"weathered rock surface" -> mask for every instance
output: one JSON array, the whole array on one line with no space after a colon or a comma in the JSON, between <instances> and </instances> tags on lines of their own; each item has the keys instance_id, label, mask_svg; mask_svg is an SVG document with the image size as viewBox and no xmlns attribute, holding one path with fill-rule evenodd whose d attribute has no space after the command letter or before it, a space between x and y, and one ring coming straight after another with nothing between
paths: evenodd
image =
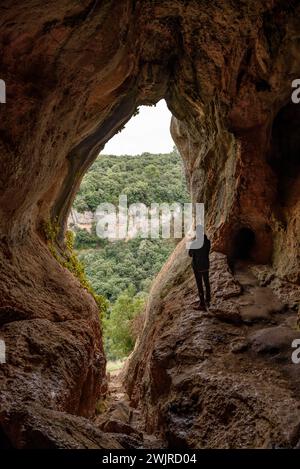
<instances>
[{"instance_id":1,"label":"weathered rock surface","mask_svg":"<svg viewBox=\"0 0 300 469\"><path fill-rule=\"evenodd\" d=\"M0 423L5 413L7 421L10 415L15 415L13 410L17 405L19 410L32 404L37 403L49 410L68 412L88 417L93 415L97 401L106 388L105 366L106 362L103 353L97 308L93 299L68 270L64 268L55 260L46 247L37 237L33 237L10 249L11 257L0 254L1 277L0 282L1 289L0 308L1 323L0 338L6 342L6 363L0 365ZM18 420L14 419L14 426L5 425L6 436L14 446L19 445L15 438ZM23 422L19 419L20 430ZM36 446L40 445L37 438ZM48 428L45 424L44 431Z\"/></svg>"},{"instance_id":2,"label":"weathered rock surface","mask_svg":"<svg viewBox=\"0 0 300 469\"><path fill-rule=\"evenodd\" d=\"M109 388L107 397L104 404L106 410L97 415L95 419L95 425L103 431L111 434L126 447L137 448L149 448L153 449L166 447L166 441L156 437L151 432L150 434L145 431L145 426L142 412L132 407L127 394L122 384L123 370L114 373L109 378Z\"/></svg>"},{"instance_id":3,"label":"weathered rock surface","mask_svg":"<svg viewBox=\"0 0 300 469\"><path fill-rule=\"evenodd\" d=\"M246 267L234 278L226 269L226 256L213 252L211 261L213 300L208 312L200 312L193 307L197 297L195 283L184 246L178 245L176 262L181 263L181 271L171 272L166 265L152 288L152 297L147 310L148 317L143 334L129 361L125 380L132 404L143 410L145 416L146 430L166 439L170 447L213 448L253 448L294 447L300 444L300 379L299 366L292 363L292 341L300 336L300 332L296 328L296 313L288 303L283 311L281 299L270 289L261 286L260 296L273 301L256 303L257 278ZM299 301L300 287L294 286L293 297ZM185 282L177 282L177 274L184 274ZM254 299L250 306L249 297L253 291ZM168 289L163 283L167 277ZM286 283L290 290L293 285ZM237 277L244 283L239 284Z\"/></svg>"},{"instance_id":4,"label":"weathered rock surface","mask_svg":"<svg viewBox=\"0 0 300 469\"><path fill-rule=\"evenodd\" d=\"M193 201L206 203L207 229L216 250L237 257L235 238L244 226L253 231L256 241L247 254L258 264L272 263L276 288L286 291L281 282L299 283L299 138L300 108L291 103L291 81L300 76L299 11L298 1L267 0L230 1L164 0L160 2L144 0L70 1L53 2L9 0L0 4L0 73L7 86L7 104L0 107L0 335L7 343L7 364L0 366L1 406L3 440L18 446L17 432L21 430L21 420L9 425L14 406L41 405L49 411L90 416L106 386L105 364L95 302L70 273L56 262L48 248L41 227L45 221L58 222L60 230L56 241L61 247L69 210L83 175L107 140L123 126L140 104L153 104L164 96L173 114L172 133L183 157ZM160 275L151 295L145 329L131 365L128 382L134 401L144 400L148 425L154 429L167 426L154 415L154 399L160 408L167 404L173 383L178 381L175 407L184 409L186 392L180 384L181 373L193 376L194 359L209 356L210 364L201 385L207 397L205 408L213 401L210 417L198 422L200 445L262 445L273 439L284 444L292 441L285 435L288 416L292 418L293 398L280 396L283 388L277 371L259 386L259 404L252 404L257 416L263 405L266 419L260 420L248 411L247 405L234 403L247 424L238 438L234 429L227 436L215 426L216 433L204 436L209 421L219 423L218 413L230 397L233 388L229 365L236 366L237 356L225 353L228 376L216 387L218 364L211 352L211 318L205 318L200 331L197 313L191 314L187 301L191 293L191 273L183 252L178 248ZM220 284L228 283L229 298L221 294L214 314L228 317L221 327L229 334L236 333L233 317L246 328L235 300L240 286L226 274L218 276ZM248 367L238 371L240 385L235 384L239 402L244 402L249 385ZM169 414L170 442L177 438L173 429L183 422L183 411ZM173 374L166 371L166 364L182 353L181 370L174 365ZM274 396L274 412L267 415L267 396ZM258 375L266 373L265 367L254 360ZM195 340L184 346L187 330ZM181 440L196 445L191 435ZM286 296L297 303L291 290ZM137 375L141 384L133 383ZM215 294L221 288L215 283Z\"/></svg>"},{"instance_id":5,"label":"weathered rock surface","mask_svg":"<svg viewBox=\"0 0 300 469\"><path fill-rule=\"evenodd\" d=\"M113 436L101 431L87 419L62 412L54 411L34 404L17 408L13 408L7 416L4 412L1 417L3 431L8 435L13 435L13 442L14 448L23 449L49 448L54 449L120 449L124 447Z\"/></svg>"}]
</instances>

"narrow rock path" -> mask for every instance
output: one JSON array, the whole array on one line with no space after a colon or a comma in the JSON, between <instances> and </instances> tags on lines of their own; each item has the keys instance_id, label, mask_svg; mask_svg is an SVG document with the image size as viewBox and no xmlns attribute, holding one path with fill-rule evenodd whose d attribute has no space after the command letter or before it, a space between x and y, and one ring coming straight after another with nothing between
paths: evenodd
<instances>
[{"instance_id":1,"label":"narrow rock path","mask_svg":"<svg viewBox=\"0 0 300 469\"><path fill-rule=\"evenodd\" d=\"M144 429L143 419L140 411L131 407L128 396L122 383L122 369L108 373L108 391L107 398L105 402L105 411L97 416L95 422L98 427L105 432L123 434L122 444L130 448L142 448L157 449L166 447L165 442L152 435L147 434Z\"/></svg>"}]
</instances>

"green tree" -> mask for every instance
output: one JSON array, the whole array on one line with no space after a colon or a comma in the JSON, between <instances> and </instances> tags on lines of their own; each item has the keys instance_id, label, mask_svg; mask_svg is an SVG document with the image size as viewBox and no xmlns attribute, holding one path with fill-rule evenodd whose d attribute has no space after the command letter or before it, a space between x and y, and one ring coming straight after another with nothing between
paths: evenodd
<instances>
[{"instance_id":1,"label":"green tree","mask_svg":"<svg viewBox=\"0 0 300 469\"><path fill-rule=\"evenodd\" d=\"M140 294L136 295L134 287L131 286L122 293L121 293L112 307L109 316L104 321L104 332L108 357L111 359L118 359L127 356L132 350L134 346L134 338L132 332L132 320L141 312L145 305L145 296Z\"/></svg>"}]
</instances>

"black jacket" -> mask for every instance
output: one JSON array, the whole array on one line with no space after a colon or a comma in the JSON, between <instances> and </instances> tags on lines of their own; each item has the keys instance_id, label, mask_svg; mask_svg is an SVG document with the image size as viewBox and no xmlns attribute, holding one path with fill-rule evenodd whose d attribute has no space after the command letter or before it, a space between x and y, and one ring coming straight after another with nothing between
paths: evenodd
<instances>
[{"instance_id":1,"label":"black jacket","mask_svg":"<svg viewBox=\"0 0 300 469\"><path fill-rule=\"evenodd\" d=\"M193 267L201 271L209 270L209 256L211 244L209 239L208 239L206 235L204 235L204 242L202 247L198 249L190 249L189 252L189 256L192 257L192 261Z\"/></svg>"}]
</instances>

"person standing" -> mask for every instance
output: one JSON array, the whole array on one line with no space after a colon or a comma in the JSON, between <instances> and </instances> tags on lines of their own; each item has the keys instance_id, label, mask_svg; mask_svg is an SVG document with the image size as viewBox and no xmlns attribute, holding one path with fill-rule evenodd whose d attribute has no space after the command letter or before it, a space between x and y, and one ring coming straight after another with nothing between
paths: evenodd
<instances>
[{"instance_id":1,"label":"person standing","mask_svg":"<svg viewBox=\"0 0 300 469\"><path fill-rule=\"evenodd\" d=\"M200 303L199 304L199 309L204 310L210 306L211 296L210 284L209 277L209 257L211 244L210 241L204 233L204 227L201 225L197 225L196 230L196 239L191 242L189 250L189 256L192 257L192 266L194 273L198 290ZM203 282L205 287L205 297L204 293Z\"/></svg>"}]
</instances>

